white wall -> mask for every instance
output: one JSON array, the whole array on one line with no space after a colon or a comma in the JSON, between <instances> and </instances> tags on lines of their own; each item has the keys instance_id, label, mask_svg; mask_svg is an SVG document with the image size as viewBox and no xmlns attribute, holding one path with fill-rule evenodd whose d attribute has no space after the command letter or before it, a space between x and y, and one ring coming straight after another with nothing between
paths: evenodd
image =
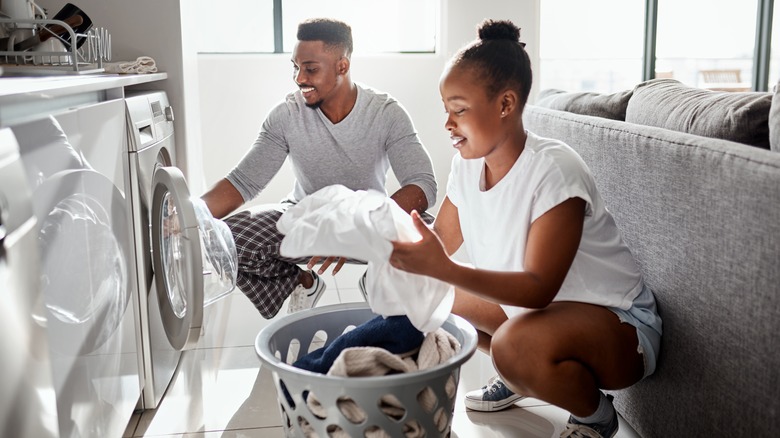
<instances>
[{"instance_id":1,"label":"white wall","mask_svg":"<svg viewBox=\"0 0 780 438\"><path fill-rule=\"evenodd\" d=\"M352 56L352 76L353 80L390 93L404 105L410 114L423 143L431 154L439 186L438 206L444 196L451 158L454 152L444 127L445 116L438 89L439 76L449 57L462 46L476 38L476 25L486 18L511 20L522 29L522 37L534 65L538 64L538 22L539 0L442 0L441 46L436 54ZM200 95L201 137L205 184L210 186L224 176L241 158L253 142L263 120L270 109L294 88L290 54L272 55L200 55L198 63ZM277 202L291 190L293 178L286 163L277 176L253 203ZM391 193L398 185L390 171L388 188Z\"/></svg>"}]
</instances>

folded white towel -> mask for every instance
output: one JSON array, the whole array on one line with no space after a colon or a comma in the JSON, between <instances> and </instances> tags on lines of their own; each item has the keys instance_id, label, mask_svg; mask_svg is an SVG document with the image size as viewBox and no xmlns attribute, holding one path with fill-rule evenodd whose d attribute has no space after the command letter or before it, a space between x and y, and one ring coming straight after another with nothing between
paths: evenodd
<instances>
[{"instance_id":1,"label":"folded white towel","mask_svg":"<svg viewBox=\"0 0 780 438\"><path fill-rule=\"evenodd\" d=\"M104 68L106 73L127 74L137 74L154 73L158 71L154 59L148 56L140 56L135 61L115 62L104 63Z\"/></svg>"}]
</instances>

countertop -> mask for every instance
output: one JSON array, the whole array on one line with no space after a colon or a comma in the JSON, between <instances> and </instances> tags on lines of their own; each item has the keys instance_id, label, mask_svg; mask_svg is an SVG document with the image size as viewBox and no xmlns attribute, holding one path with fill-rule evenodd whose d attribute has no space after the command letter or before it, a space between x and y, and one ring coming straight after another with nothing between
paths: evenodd
<instances>
[{"instance_id":1,"label":"countertop","mask_svg":"<svg viewBox=\"0 0 780 438\"><path fill-rule=\"evenodd\" d=\"M150 74L101 74L78 76L69 76L65 75L55 76L43 76L21 77L14 76L0 77L0 102L4 102L26 99L32 97L38 97L44 94L52 97L124 87L149 82L162 80L167 78L167 73L154 73Z\"/></svg>"},{"instance_id":2,"label":"countertop","mask_svg":"<svg viewBox=\"0 0 780 438\"><path fill-rule=\"evenodd\" d=\"M124 97L124 87L164 80L169 76L165 72L148 74L95 74L72 76L67 75L47 76L0 76L0 127L9 126L38 118L42 116L75 107Z\"/></svg>"}]
</instances>

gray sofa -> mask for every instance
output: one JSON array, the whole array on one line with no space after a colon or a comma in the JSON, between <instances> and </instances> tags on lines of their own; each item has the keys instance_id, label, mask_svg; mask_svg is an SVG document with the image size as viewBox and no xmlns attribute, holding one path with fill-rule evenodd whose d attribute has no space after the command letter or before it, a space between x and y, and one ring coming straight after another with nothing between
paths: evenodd
<instances>
[{"instance_id":1,"label":"gray sofa","mask_svg":"<svg viewBox=\"0 0 780 438\"><path fill-rule=\"evenodd\" d=\"M561 139L580 153L594 174L596 183L655 295L664 324L662 348L656 373L630 388L613 392L618 412L644 437L771 437L780 413L780 252L780 152L722 139L710 138L678 130L693 130L694 123L681 123L679 118L690 116L701 123L706 114L669 115L679 105L696 105L695 97L683 95L682 102L669 101L669 85L685 89L678 83L652 81L627 92L606 96L552 92L536 101L549 107L527 105L524 115L525 128L542 136ZM768 125L780 123L768 117L772 93L753 93L743 96L762 100L760 115L748 113L747 122L764 116L761 137L769 135ZM667 87L658 105L640 95L649 88ZM631 122L649 114L657 116L653 126ZM743 121L728 129L744 130ZM677 124L671 129L657 126L666 123ZM586 115L590 109L599 116Z\"/></svg>"}]
</instances>

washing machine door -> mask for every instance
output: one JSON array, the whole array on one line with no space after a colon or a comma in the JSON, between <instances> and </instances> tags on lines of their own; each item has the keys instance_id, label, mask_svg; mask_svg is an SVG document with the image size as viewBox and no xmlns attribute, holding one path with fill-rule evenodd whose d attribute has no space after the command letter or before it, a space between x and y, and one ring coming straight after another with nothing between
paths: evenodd
<instances>
[{"instance_id":1,"label":"washing machine door","mask_svg":"<svg viewBox=\"0 0 780 438\"><path fill-rule=\"evenodd\" d=\"M199 337L203 319L204 299L202 252L197 219L185 178L179 169L174 167L157 167L153 177L152 216L152 255L159 306L163 325L169 341L174 348L181 350L194 347Z\"/></svg>"},{"instance_id":2,"label":"washing machine door","mask_svg":"<svg viewBox=\"0 0 780 438\"><path fill-rule=\"evenodd\" d=\"M54 349L68 356L81 356L100 352L109 340L119 336L124 316L130 303L132 286L128 264L132 256L128 211L124 196L104 175L89 169L60 171L35 189L34 206L40 225L39 241L43 252L43 271L42 282L47 303L49 334Z\"/></svg>"}]
</instances>

